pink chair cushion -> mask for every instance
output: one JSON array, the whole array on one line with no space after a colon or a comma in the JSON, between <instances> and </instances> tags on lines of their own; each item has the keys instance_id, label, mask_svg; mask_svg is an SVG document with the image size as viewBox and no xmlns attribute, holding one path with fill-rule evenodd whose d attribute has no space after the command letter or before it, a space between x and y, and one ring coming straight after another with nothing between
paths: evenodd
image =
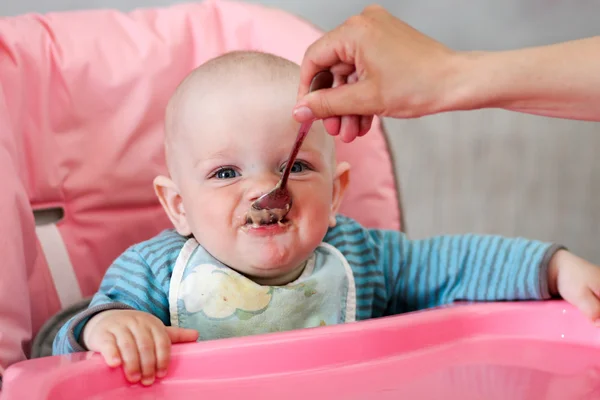
<instances>
[{"instance_id":1,"label":"pink chair cushion","mask_svg":"<svg viewBox=\"0 0 600 400\"><path fill-rule=\"evenodd\" d=\"M174 88L191 69L208 59L233 49L252 49L268 51L299 62L307 46L321 34L318 30L306 22L279 10L248 4L213 0L161 9L145 9L127 13L105 10L22 16L0 19L0 179L4 183L0 197L0 252L3 256L0 289L0 366L6 366L26 356L31 338L45 321L63 306L48 268L47 255L38 240L32 210L61 206L65 215L58 228L83 297L94 294L106 269L116 256L133 243L147 238L170 226L153 193L152 178L165 170L162 143L162 123L165 105ZM341 211L367 226L400 229L400 216L395 181L387 146L378 121L370 134L351 144L338 144L339 159L349 161L353 167L352 181ZM386 208L386 213L371 212Z\"/></svg>"}]
</instances>

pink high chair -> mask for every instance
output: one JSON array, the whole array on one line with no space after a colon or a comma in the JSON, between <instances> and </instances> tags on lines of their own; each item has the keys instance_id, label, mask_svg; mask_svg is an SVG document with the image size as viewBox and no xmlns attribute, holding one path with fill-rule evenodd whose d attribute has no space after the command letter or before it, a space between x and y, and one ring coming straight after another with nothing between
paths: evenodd
<instances>
[{"instance_id":1,"label":"pink high chair","mask_svg":"<svg viewBox=\"0 0 600 400\"><path fill-rule=\"evenodd\" d=\"M96 290L108 265L129 245L152 236L170 225L152 192L152 178L163 171L162 120L167 99L186 73L204 61L231 49L261 49L299 62L307 46L321 34L315 27L282 11L250 4L215 0L123 13L112 11L90 11L0 18L0 174L3 184L0 200L0 251L3 260L0 284L0 370L12 365L3 375L2 400L43 399L143 399L232 398L244 390L244 398L284 398L373 399L406 395L410 398L511 398L524 383L530 390L521 398L536 399L550 390L570 398L564 387L586 390L596 382L586 368L600 364L599 335L574 309L560 302L460 306L340 326L175 346L169 376L151 388L127 385L120 370L109 370L98 356L85 353L64 357L47 357L26 361L22 359L46 355L55 327L79 309ZM352 164L351 185L340 211L369 227L402 229L401 210L391 155L382 126L377 119L371 133L349 145L338 142L338 158ZM539 354L552 350L553 357L546 359ZM385 214L369 211L387 209Z\"/></svg>"}]
</instances>

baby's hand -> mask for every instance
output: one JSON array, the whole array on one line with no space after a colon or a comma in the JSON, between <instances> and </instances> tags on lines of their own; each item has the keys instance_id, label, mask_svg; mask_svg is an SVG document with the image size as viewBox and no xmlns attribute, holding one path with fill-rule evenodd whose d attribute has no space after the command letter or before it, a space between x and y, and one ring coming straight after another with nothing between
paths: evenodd
<instances>
[{"instance_id":1,"label":"baby's hand","mask_svg":"<svg viewBox=\"0 0 600 400\"><path fill-rule=\"evenodd\" d=\"M90 319L83 330L83 342L89 350L101 353L108 365L112 367L116 367L122 364L128 381L135 383L139 381L144 385L151 385L157 377L165 377L169 362L171 343L190 342L197 340L198 332L194 330L172 327L166 327L157 317L145 312L133 310L109 310L100 313Z\"/></svg>"},{"instance_id":2,"label":"baby's hand","mask_svg":"<svg viewBox=\"0 0 600 400\"><path fill-rule=\"evenodd\" d=\"M577 307L589 318L600 327L600 267L593 264L564 250L559 250L553 257L550 262L548 274L549 280L549 288L552 295L558 294L565 300Z\"/></svg>"}]
</instances>

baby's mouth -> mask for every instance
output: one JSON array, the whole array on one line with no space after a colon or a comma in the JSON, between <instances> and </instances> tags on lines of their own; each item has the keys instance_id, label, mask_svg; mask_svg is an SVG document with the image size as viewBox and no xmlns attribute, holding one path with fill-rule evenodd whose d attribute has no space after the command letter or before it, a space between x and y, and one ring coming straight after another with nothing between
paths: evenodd
<instances>
[{"instance_id":1,"label":"baby's mouth","mask_svg":"<svg viewBox=\"0 0 600 400\"><path fill-rule=\"evenodd\" d=\"M289 223L289 219L286 217L280 220L274 219L258 218L254 217L254 219L252 214L247 214L244 226L246 228L258 228L271 226L275 225L284 226Z\"/></svg>"},{"instance_id":2,"label":"baby's mouth","mask_svg":"<svg viewBox=\"0 0 600 400\"><path fill-rule=\"evenodd\" d=\"M290 204L286 204L286 208L256 208L252 205L246 214L246 220L250 222L253 226L274 225L279 221L283 222L288 213L290 209Z\"/></svg>"}]
</instances>

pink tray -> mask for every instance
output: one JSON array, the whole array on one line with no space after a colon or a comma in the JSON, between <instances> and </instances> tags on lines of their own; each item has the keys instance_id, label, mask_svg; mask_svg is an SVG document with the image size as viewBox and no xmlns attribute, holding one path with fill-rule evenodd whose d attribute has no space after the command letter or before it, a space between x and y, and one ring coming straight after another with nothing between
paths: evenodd
<instances>
[{"instance_id":1,"label":"pink tray","mask_svg":"<svg viewBox=\"0 0 600 400\"><path fill-rule=\"evenodd\" d=\"M167 377L149 388L127 384L120 369L109 369L99 356L88 353L27 361L13 365L5 373L2 400L161 399L245 399L303 399L484 399L600 399L600 332L574 308L561 301L539 303L502 303L462 305L358 323L245 338L223 340L174 346L172 364Z\"/></svg>"}]
</instances>

